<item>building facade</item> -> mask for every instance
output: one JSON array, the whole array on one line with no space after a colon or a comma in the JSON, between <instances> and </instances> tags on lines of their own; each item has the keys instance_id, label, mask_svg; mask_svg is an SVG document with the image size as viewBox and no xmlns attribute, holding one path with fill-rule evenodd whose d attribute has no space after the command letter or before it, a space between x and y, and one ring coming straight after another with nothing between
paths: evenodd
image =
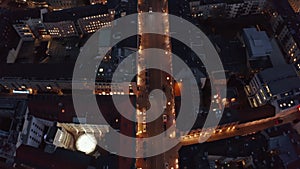
<instances>
[{"instance_id":1,"label":"building facade","mask_svg":"<svg viewBox=\"0 0 300 169\"><path fill-rule=\"evenodd\" d=\"M83 6L85 4L84 0L46 0L50 7L54 9L54 10L58 10L70 8L81 6Z\"/></svg>"},{"instance_id":2,"label":"building facade","mask_svg":"<svg viewBox=\"0 0 300 169\"><path fill-rule=\"evenodd\" d=\"M233 1L217 0L211 1L201 0L199 1L192 1L190 2L190 6L191 12L193 17L197 17L206 19L207 18L214 18L218 17L227 18L233 18L241 16L249 15L254 14L258 14L262 12L264 8L266 1L267 0L245 0Z\"/></svg>"},{"instance_id":3,"label":"building facade","mask_svg":"<svg viewBox=\"0 0 300 169\"><path fill-rule=\"evenodd\" d=\"M105 125L80 124L70 123L57 123L56 131L55 135L53 139L53 145L57 147L61 147L67 149L73 150L77 150L83 152L87 154L91 154L95 150L99 140L99 142L100 142L104 135L109 132L109 126Z\"/></svg>"},{"instance_id":4,"label":"building facade","mask_svg":"<svg viewBox=\"0 0 300 169\"><path fill-rule=\"evenodd\" d=\"M107 0L89 0L91 5L98 4L106 4L107 2Z\"/></svg>"},{"instance_id":5,"label":"building facade","mask_svg":"<svg viewBox=\"0 0 300 169\"><path fill-rule=\"evenodd\" d=\"M0 155L1 161L4 161L9 164L12 164L14 161L16 150L22 143L21 140L21 134L24 123L25 118L28 113L27 103L25 99L9 98L0 98L0 119L1 123L0 134Z\"/></svg>"},{"instance_id":6,"label":"building facade","mask_svg":"<svg viewBox=\"0 0 300 169\"><path fill-rule=\"evenodd\" d=\"M87 34L93 33L102 28L103 27L110 27L113 20L115 14L114 10L109 10L106 5L100 4L95 4L97 5L92 5L75 8L68 9L64 10L51 12L47 12L43 14L43 22L47 30L52 38L57 38L72 37Z\"/></svg>"},{"instance_id":7,"label":"building facade","mask_svg":"<svg viewBox=\"0 0 300 169\"><path fill-rule=\"evenodd\" d=\"M255 74L249 84L245 86L245 90L248 96L249 103L253 107L258 107L270 103L282 110L290 108L297 105L298 100L293 97L299 97L300 91L300 78L295 69L293 65L283 65L282 67L270 68L260 72L260 73Z\"/></svg>"},{"instance_id":8,"label":"building facade","mask_svg":"<svg viewBox=\"0 0 300 169\"><path fill-rule=\"evenodd\" d=\"M30 25L24 24L14 24L13 26L16 31L20 37L23 41L33 41L35 37L32 32L29 26Z\"/></svg>"},{"instance_id":9,"label":"building facade","mask_svg":"<svg viewBox=\"0 0 300 169\"><path fill-rule=\"evenodd\" d=\"M60 22L49 22L45 23L45 26L49 33L52 38L60 38L69 37L78 36L78 33L75 27L75 25L73 21L62 21Z\"/></svg>"},{"instance_id":10,"label":"building facade","mask_svg":"<svg viewBox=\"0 0 300 169\"><path fill-rule=\"evenodd\" d=\"M298 44L295 38L291 32L293 32L285 22L281 15L276 14L278 13L273 13L273 14L270 21L272 28L278 43L282 49L285 54L286 60L289 63L296 63L300 58L300 49Z\"/></svg>"},{"instance_id":11,"label":"building facade","mask_svg":"<svg viewBox=\"0 0 300 169\"><path fill-rule=\"evenodd\" d=\"M257 14L261 13L263 11L266 1L267 0L243 0L243 2L238 3L234 3L228 4L228 7L226 8L228 15L229 18L231 18L248 15Z\"/></svg>"},{"instance_id":12,"label":"building facade","mask_svg":"<svg viewBox=\"0 0 300 169\"><path fill-rule=\"evenodd\" d=\"M39 119L32 116L28 116L25 120L24 124L21 139L22 137L22 142L23 144L38 148L40 144L41 144L45 133L44 134L45 124L41 121L39 121Z\"/></svg>"},{"instance_id":13,"label":"building facade","mask_svg":"<svg viewBox=\"0 0 300 169\"><path fill-rule=\"evenodd\" d=\"M114 18L114 12L112 11L106 14L101 14L93 16L89 16L82 18L78 19L77 21L82 33L85 34L93 33L100 29L104 27L110 27L112 22Z\"/></svg>"}]
</instances>

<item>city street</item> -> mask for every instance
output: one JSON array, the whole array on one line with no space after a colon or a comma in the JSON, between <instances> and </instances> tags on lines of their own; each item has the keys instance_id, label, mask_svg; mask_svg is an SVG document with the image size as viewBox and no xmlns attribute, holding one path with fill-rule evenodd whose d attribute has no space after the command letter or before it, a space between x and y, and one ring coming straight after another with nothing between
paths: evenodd
<instances>
[{"instance_id":1,"label":"city street","mask_svg":"<svg viewBox=\"0 0 300 169\"><path fill-rule=\"evenodd\" d=\"M218 129L207 129L200 131L201 130L195 131L191 131L189 135L185 136L182 136L182 137L181 141L182 145L190 145L199 143L199 138L206 138L208 137L204 137L209 134L210 132L212 137L208 138L207 142L210 142L219 140L229 138L236 136L241 136L250 134L255 133L274 126L277 126L293 122L296 119L300 119L300 117L299 108L295 108L290 110L280 113L273 117L258 120L245 123L232 126L230 125L226 125L218 127Z\"/></svg>"},{"instance_id":2,"label":"city street","mask_svg":"<svg viewBox=\"0 0 300 169\"><path fill-rule=\"evenodd\" d=\"M160 142L150 144L155 145L163 145L166 140L173 139L169 135L176 132L166 133L167 128L171 126L175 121L173 86L173 81L170 75L160 70L165 70L172 73L172 68L171 47L169 37L155 34L143 34L144 29L154 28L154 30L168 34L169 30L168 16L161 18L155 18L150 14L153 12L168 12L168 3L166 0L150 1L140 1L139 3L139 13L146 12L150 13L144 18L139 16L139 28L141 35L142 33L139 49L139 63L138 67L142 68L146 65L157 65L159 70L156 70L152 69L144 71L138 75L138 86L140 86L140 93L137 100L140 109L151 109L146 112L146 120L150 117L159 117L153 121L146 121L149 123L139 123L137 137L142 138L152 137L165 132L164 137ZM140 159L137 159L136 166L137 168L148 169L153 169L178 168L178 157L177 153L180 147L176 147L157 156ZM164 50L164 54L157 56L151 55L151 52L146 52L142 50L151 48L161 49ZM151 91L155 89L159 89L163 91L166 97L162 95L156 96L161 98L151 98ZM141 149L145 150L148 145L146 143L137 148L137 152ZM148 96L151 99L149 104ZM162 149L165 147L157 147Z\"/></svg>"}]
</instances>

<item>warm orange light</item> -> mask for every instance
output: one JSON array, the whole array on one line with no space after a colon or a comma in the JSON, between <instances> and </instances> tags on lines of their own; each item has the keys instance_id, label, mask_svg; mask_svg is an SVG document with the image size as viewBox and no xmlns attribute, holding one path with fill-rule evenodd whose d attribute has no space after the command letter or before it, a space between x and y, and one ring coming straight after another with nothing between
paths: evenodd
<instances>
[{"instance_id":1,"label":"warm orange light","mask_svg":"<svg viewBox=\"0 0 300 169\"><path fill-rule=\"evenodd\" d=\"M235 102L236 100L236 98L231 98L231 102Z\"/></svg>"},{"instance_id":2,"label":"warm orange light","mask_svg":"<svg viewBox=\"0 0 300 169\"><path fill-rule=\"evenodd\" d=\"M183 85L182 87L182 82L179 82L175 83L175 87L174 85L175 91L175 96L180 96L181 94L182 89Z\"/></svg>"}]
</instances>

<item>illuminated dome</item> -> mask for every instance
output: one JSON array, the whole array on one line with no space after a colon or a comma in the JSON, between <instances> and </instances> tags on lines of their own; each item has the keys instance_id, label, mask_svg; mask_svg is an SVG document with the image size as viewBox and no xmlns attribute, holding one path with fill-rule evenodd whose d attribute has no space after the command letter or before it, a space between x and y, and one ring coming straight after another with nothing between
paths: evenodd
<instances>
[{"instance_id":1,"label":"illuminated dome","mask_svg":"<svg viewBox=\"0 0 300 169\"><path fill-rule=\"evenodd\" d=\"M89 154L95 150L97 143L97 141L94 135L88 134L84 134L82 135L78 138L76 142L76 146L77 150L83 152L87 154Z\"/></svg>"}]
</instances>

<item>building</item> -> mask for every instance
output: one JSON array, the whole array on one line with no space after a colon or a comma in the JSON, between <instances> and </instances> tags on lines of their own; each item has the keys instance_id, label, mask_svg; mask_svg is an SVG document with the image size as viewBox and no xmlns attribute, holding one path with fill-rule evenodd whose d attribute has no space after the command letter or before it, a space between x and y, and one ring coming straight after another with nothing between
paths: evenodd
<instances>
[{"instance_id":1,"label":"building","mask_svg":"<svg viewBox=\"0 0 300 169\"><path fill-rule=\"evenodd\" d=\"M228 2L228 6L226 10L228 11L228 17L231 18L248 15L259 14L263 11L266 1L267 0L243 0L243 2L237 3L233 3L229 4Z\"/></svg>"},{"instance_id":2,"label":"building","mask_svg":"<svg viewBox=\"0 0 300 169\"><path fill-rule=\"evenodd\" d=\"M38 118L31 115L28 115L29 113L25 115L25 116L23 128L18 145L22 145L21 144L33 147L38 148L40 147L44 140L44 137L48 128L54 124L54 122Z\"/></svg>"},{"instance_id":3,"label":"building","mask_svg":"<svg viewBox=\"0 0 300 169\"><path fill-rule=\"evenodd\" d=\"M5 13L7 12L1 11L2 12L3 12L0 16L2 18L0 21L0 40L1 38L0 45L0 51L1 49L0 56L0 61L1 63L5 63L7 61L7 57L11 49L16 49L18 45L20 40L20 36L18 34L14 29L9 20L9 17Z\"/></svg>"},{"instance_id":4,"label":"building","mask_svg":"<svg viewBox=\"0 0 300 169\"><path fill-rule=\"evenodd\" d=\"M27 104L25 100L21 99L13 98L8 99L6 98L1 98L0 101L0 154L0 158L9 164L12 164L14 160L17 147L20 146L19 142L20 138L20 134L22 131L23 124L24 120L26 114L28 114Z\"/></svg>"},{"instance_id":5,"label":"building","mask_svg":"<svg viewBox=\"0 0 300 169\"><path fill-rule=\"evenodd\" d=\"M267 57L271 55L272 51L272 47L269 39L265 31L257 31L257 29L255 28L244 28L243 30L243 34L242 36L247 49L248 60L255 60L261 58Z\"/></svg>"},{"instance_id":6,"label":"building","mask_svg":"<svg viewBox=\"0 0 300 169\"><path fill-rule=\"evenodd\" d=\"M36 118L32 116L28 116L30 117L26 117L25 120L21 137L22 143L25 145L27 145L38 148L42 142L42 140L44 136L45 133L44 132L45 126L42 121L40 121Z\"/></svg>"},{"instance_id":7,"label":"building","mask_svg":"<svg viewBox=\"0 0 300 169\"><path fill-rule=\"evenodd\" d=\"M60 93L64 91L68 91L72 90L72 77L73 73L74 65L70 64L47 64L43 65L39 64L31 65L33 64L2 64L0 67L0 86L5 89L13 93L26 94L33 94L38 92L45 93ZM96 85L96 89L91 86L84 89L90 90L96 94L103 95L135 95L137 91L136 83L128 83L124 81L120 83L113 83L107 82L97 81ZM79 82L78 89L82 89L80 84L84 81ZM57 77L58 73L61 76ZM35 70L40 70L38 72ZM55 67L55 69L52 68Z\"/></svg>"},{"instance_id":8,"label":"building","mask_svg":"<svg viewBox=\"0 0 300 169\"><path fill-rule=\"evenodd\" d=\"M52 128L55 128L55 134L51 136L53 136L53 138L46 138L50 140L52 140L48 142L52 144L56 147L64 148L65 149L76 150L74 146L75 144L75 139L72 135L72 134L67 131L63 128L59 128L55 126ZM50 131L52 132L51 129ZM48 133L47 135L49 135Z\"/></svg>"},{"instance_id":9,"label":"building","mask_svg":"<svg viewBox=\"0 0 300 169\"><path fill-rule=\"evenodd\" d=\"M78 19L78 23L82 33L85 34L93 33L102 28L103 27L110 27L112 22L114 18L114 11L112 11L106 14L101 14L94 16L90 16Z\"/></svg>"},{"instance_id":10,"label":"building","mask_svg":"<svg viewBox=\"0 0 300 169\"><path fill-rule=\"evenodd\" d=\"M280 163L283 168L286 169L291 169L296 167L297 165L299 168L299 157L293 145L289 136L285 136L281 135L283 136L270 137L268 141L268 149L271 153L271 154L279 157L279 161L276 162L279 163Z\"/></svg>"},{"instance_id":11,"label":"building","mask_svg":"<svg viewBox=\"0 0 300 169\"><path fill-rule=\"evenodd\" d=\"M77 7L86 5L84 0L46 0L46 1L52 9L56 10L60 10L65 9Z\"/></svg>"},{"instance_id":12,"label":"building","mask_svg":"<svg viewBox=\"0 0 300 169\"><path fill-rule=\"evenodd\" d=\"M16 166L20 166L20 168L34 168L39 169L37 168L48 169L62 169L60 168L69 169L87 169L91 162L93 160L91 156L88 156L83 153L71 151L66 149L58 148L54 153L50 153L46 152L42 149L35 148L30 146L22 145L17 149L15 161L14 165ZM28 152L30 152L30 156L29 154ZM100 157L99 160L101 159Z\"/></svg>"},{"instance_id":13,"label":"building","mask_svg":"<svg viewBox=\"0 0 300 169\"><path fill-rule=\"evenodd\" d=\"M191 12L193 17L197 17L205 19L208 18L219 18L217 17L226 18L233 18L246 15L257 14L261 13L264 8L266 0L232 0L228 1L224 0L211 0L213 1L205 0L202 0L198 1L192 1L190 2L190 6Z\"/></svg>"},{"instance_id":14,"label":"building","mask_svg":"<svg viewBox=\"0 0 300 169\"><path fill-rule=\"evenodd\" d=\"M273 14L270 21L272 28L278 43L282 49L285 54L286 60L289 63L294 63L298 60L300 59L300 50L298 40L299 42L299 38L297 38L297 34L293 34L291 33L295 32L292 25L292 22L288 24L283 18L282 16L277 13L273 13Z\"/></svg>"},{"instance_id":15,"label":"building","mask_svg":"<svg viewBox=\"0 0 300 169\"><path fill-rule=\"evenodd\" d=\"M59 38L77 36L84 34L94 33L95 32L103 27L111 26L111 22L114 18L114 10L109 10L106 5L97 4L95 5L91 5L80 7L74 8L58 11L50 12L43 14L43 22L46 28L50 35L54 38Z\"/></svg>"},{"instance_id":16,"label":"building","mask_svg":"<svg viewBox=\"0 0 300 169\"><path fill-rule=\"evenodd\" d=\"M109 126L105 125L80 124L70 123L58 123L57 122L57 126L53 127L56 128L56 132L54 136L52 144L57 147L61 147L66 149L75 150L76 150L89 154L93 153L96 149L97 144L101 141L105 134L109 132Z\"/></svg>"},{"instance_id":17,"label":"building","mask_svg":"<svg viewBox=\"0 0 300 169\"><path fill-rule=\"evenodd\" d=\"M244 28L242 34L243 43L244 43L246 48L247 62L248 67L249 67L252 72L258 72L266 67L268 68L269 63L271 63L270 58L271 55L273 50L272 47L270 40L265 31L259 31L255 28Z\"/></svg>"},{"instance_id":18,"label":"building","mask_svg":"<svg viewBox=\"0 0 300 169\"><path fill-rule=\"evenodd\" d=\"M106 4L107 2L107 0L89 0L91 5L98 4Z\"/></svg>"},{"instance_id":19,"label":"building","mask_svg":"<svg viewBox=\"0 0 300 169\"><path fill-rule=\"evenodd\" d=\"M75 27L75 25L73 21L61 21L59 22L49 22L45 23L45 26L49 33L52 38L57 38L62 37L60 38L69 37L78 36L78 33Z\"/></svg>"},{"instance_id":20,"label":"building","mask_svg":"<svg viewBox=\"0 0 300 169\"><path fill-rule=\"evenodd\" d=\"M290 4L295 13L296 13L300 12L300 1L298 0L288 0L288 1Z\"/></svg>"},{"instance_id":21,"label":"building","mask_svg":"<svg viewBox=\"0 0 300 169\"><path fill-rule=\"evenodd\" d=\"M75 154L79 152L76 147L76 143L80 136L86 133L91 134L95 131L101 131L103 136L99 140L105 142L110 141L111 128L121 133L131 137L136 136L135 123L120 115L119 111L116 108L111 96L107 95L96 95L97 102L105 119L110 126L109 132L107 134L107 127L102 124L92 125L96 123L89 123L91 119L89 115L93 112L92 108L92 103L88 101L84 104L86 107L85 111L81 113L76 113L71 95L57 96L59 95L38 95L29 99L28 103L30 115L51 121L57 121L57 124L55 124L48 130L47 135L46 144L53 145L53 142L58 130L62 131L62 140L66 140L66 145L70 145L66 133L71 134L71 139L74 140L74 144L73 149L61 147L51 147L46 151L54 154L62 149L71 151ZM115 162L115 165L119 165L123 169L128 169L134 165L134 159L123 157L117 157L119 162ZM107 151L102 150L98 145L95 152L90 153L89 156L98 157L98 160L106 157ZM130 144L121 139L116 141L116 144L120 145L121 151L125 151L121 149L123 148L127 151ZM127 102L123 102L118 105L124 107L121 112L131 113L135 118L136 112L129 111ZM135 96L123 95L125 96L117 96L123 99L129 97L131 102L135 104ZM100 157L98 152L103 155ZM87 148L93 147L91 145ZM135 149L134 145L131 146Z\"/></svg>"},{"instance_id":22,"label":"building","mask_svg":"<svg viewBox=\"0 0 300 169\"><path fill-rule=\"evenodd\" d=\"M28 7L33 8L44 8L42 7L47 8L49 7L49 6L47 2L45 1L47 0L27 0L27 3Z\"/></svg>"},{"instance_id":23,"label":"building","mask_svg":"<svg viewBox=\"0 0 300 169\"><path fill-rule=\"evenodd\" d=\"M300 78L297 73L293 65L283 65L280 67L266 69L254 75L248 86L247 84L245 88L247 93L249 102L252 107L257 107L265 104L269 102L273 103L277 107L282 110L293 107L293 106L297 105L295 97L300 94L299 85L300 87ZM289 100L288 103L286 102L281 103L279 102Z\"/></svg>"},{"instance_id":24,"label":"building","mask_svg":"<svg viewBox=\"0 0 300 169\"><path fill-rule=\"evenodd\" d=\"M252 156L244 157L239 157L233 158L221 156L209 155L208 158L209 164L211 169L212 168L223 168L233 165L231 166L236 166L241 169L254 168L256 167L253 161L253 160Z\"/></svg>"},{"instance_id":25,"label":"building","mask_svg":"<svg viewBox=\"0 0 300 169\"><path fill-rule=\"evenodd\" d=\"M13 26L16 31L20 37L23 41L33 41L35 37L34 36L29 26L30 25L24 24L14 24Z\"/></svg>"}]
</instances>

